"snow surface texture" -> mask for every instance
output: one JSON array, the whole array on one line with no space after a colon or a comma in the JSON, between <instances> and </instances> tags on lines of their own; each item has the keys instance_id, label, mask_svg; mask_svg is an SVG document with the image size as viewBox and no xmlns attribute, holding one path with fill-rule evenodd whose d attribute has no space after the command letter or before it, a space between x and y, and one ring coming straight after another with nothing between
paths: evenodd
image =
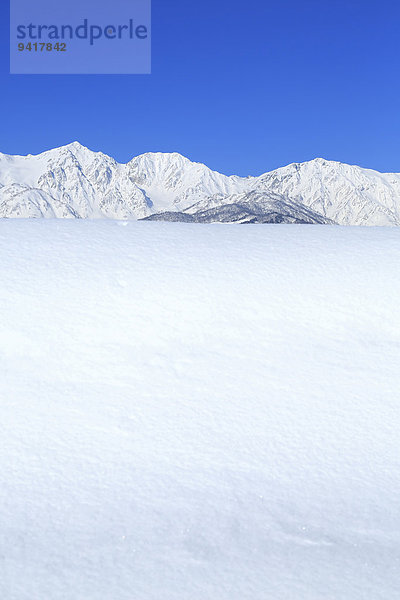
<instances>
[{"instance_id":1,"label":"snow surface texture","mask_svg":"<svg viewBox=\"0 0 400 600\"><path fill-rule=\"evenodd\" d=\"M10 156L0 153L0 217L32 217L141 219L157 215L156 219L204 222L244 222L335 223L341 225L400 225L400 174L384 174L371 170L336 162L319 159L304 163L296 163L257 177L226 176L213 171L202 164L195 163L176 153L148 153L133 159L128 164L119 164L112 158L100 152L94 152L75 142L68 145L33 156Z\"/></svg>"},{"instance_id":2,"label":"snow surface texture","mask_svg":"<svg viewBox=\"0 0 400 600\"><path fill-rule=\"evenodd\" d=\"M0 222L0 350L1 354L0 403L0 599L13 600L395 600L400 590L400 368L400 231L396 228L303 227L292 225L242 227L147 222L6 220Z\"/></svg>"}]
</instances>

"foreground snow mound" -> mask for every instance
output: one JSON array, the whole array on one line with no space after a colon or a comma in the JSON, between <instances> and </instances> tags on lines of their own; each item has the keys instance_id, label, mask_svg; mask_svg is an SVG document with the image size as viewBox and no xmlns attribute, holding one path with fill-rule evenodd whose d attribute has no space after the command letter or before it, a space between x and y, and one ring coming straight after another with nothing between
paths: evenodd
<instances>
[{"instance_id":1,"label":"foreground snow mound","mask_svg":"<svg viewBox=\"0 0 400 600\"><path fill-rule=\"evenodd\" d=\"M0 222L0 350L1 354L0 403L1 445L0 480L0 599L13 600L394 600L400 587L400 438L400 326L399 297L400 232L395 228L346 228L290 225L242 227L145 222L22 220Z\"/></svg>"}]
</instances>

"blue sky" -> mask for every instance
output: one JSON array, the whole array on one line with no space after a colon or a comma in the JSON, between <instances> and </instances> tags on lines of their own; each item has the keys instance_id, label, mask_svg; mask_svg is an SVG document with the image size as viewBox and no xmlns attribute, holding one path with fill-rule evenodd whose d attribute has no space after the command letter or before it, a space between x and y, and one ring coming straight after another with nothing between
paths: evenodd
<instances>
[{"instance_id":1,"label":"blue sky","mask_svg":"<svg viewBox=\"0 0 400 600\"><path fill-rule=\"evenodd\" d=\"M8 8L2 2L0 28L0 152L22 154L35 153L76 140L95 150L102 150L124 163L133 156L148 151L176 151L226 174L255 175L291 162L308 160L318 156L387 171L400 171L400 4L396 1L290 0L233 2L212 0L153 0L153 75L111 76L39 76L9 75L8 26Z\"/></svg>"}]
</instances>

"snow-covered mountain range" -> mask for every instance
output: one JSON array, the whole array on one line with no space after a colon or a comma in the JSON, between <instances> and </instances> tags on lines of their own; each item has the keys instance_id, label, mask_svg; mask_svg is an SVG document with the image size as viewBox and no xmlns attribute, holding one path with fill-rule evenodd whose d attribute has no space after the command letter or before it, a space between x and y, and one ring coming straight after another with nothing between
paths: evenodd
<instances>
[{"instance_id":1,"label":"snow-covered mountain range","mask_svg":"<svg viewBox=\"0 0 400 600\"><path fill-rule=\"evenodd\" d=\"M194 163L177 153L147 153L133 159L126 164L119 164L112 158L100 152L94 152L75 142L37 155L15 156L0 154L0 217L93 218L176 220L198 222L262 222L333 223L343 225L400 225L400 174L384 174L371 170L318 158L309 162L292 164L257 177L226 176L211 170L202 164Z\"/></svg>"}]
</instances>

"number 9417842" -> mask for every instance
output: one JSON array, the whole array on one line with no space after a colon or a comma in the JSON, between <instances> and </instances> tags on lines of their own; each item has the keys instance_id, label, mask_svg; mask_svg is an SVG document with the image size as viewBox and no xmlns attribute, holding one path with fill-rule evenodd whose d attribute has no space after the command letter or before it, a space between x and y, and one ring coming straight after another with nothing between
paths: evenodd
<instances>
[{"instance_id":1,"label":"number 9417842","mask_svg":"<svg viewBox=\"0 0 400 600\"><path fill-rule=\"evenodd\" d=\"M48 43L43 42L37 43L39 42L32 43L30 42L26 44L20 43L18 45L18 50L22 52L23 51L43 52L44 51L59 51L63 52L67 50L66 43L52 43L48 42Z\"/></svg>"}]
</instances>

